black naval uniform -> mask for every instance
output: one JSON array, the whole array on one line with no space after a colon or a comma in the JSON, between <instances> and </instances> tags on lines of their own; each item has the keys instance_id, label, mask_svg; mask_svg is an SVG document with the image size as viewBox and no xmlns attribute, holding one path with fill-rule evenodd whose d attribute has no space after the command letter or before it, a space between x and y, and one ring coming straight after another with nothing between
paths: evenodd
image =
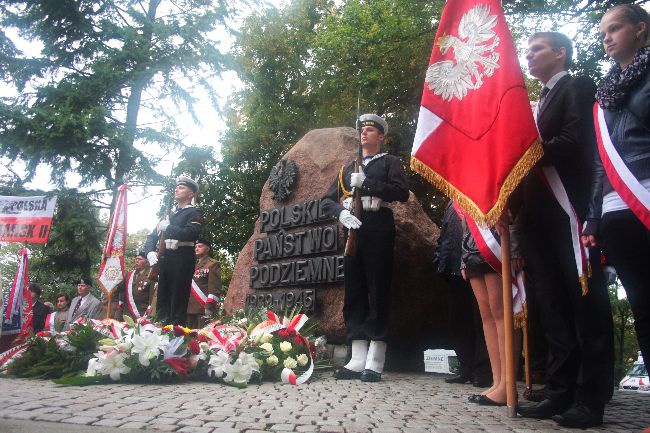
<instances>
[{"instance_id":1,"label":"black naval uniform","mask_svg":"<svg viewBox=\"0 0 650 433\"><path fill-rule=\"evenodd\" d=\"M186 314L190 293L191 282L194 271L195 259L194 242L198 239L203 221L202 211L191 204L181 209L177 209L170 217L170 223L165 232L165 239L176 240L187 245L180 246L176 249L166 249L163 256L159 258L160 265L156 309L158 319L165 323L172 324L185 324ZM156 228L148 237L145 246L145 253L156 251L159 237Z\"/></svg>"},{"instance_id":2,"label":"black naval uniform","mask_svg":"<svg viewBox=\"0 0 650 433\"><path fill-rule=\"evenodd\" d=\"M392 210L386 206L376 211L362 210L360 218L362 225L357 231L357 253L355 257L344 257L344 276L345 292L343 311L348 340L365 340L386 341L388 334L389 294L392 277L395 228ZM366 178L361 188L361 195L381 198L384 202L407 201L409 196L409 190L406 176L401 163L397 157L386 154L378 154L365 163L363 168ZM337 217L344 208L340 201L351 194L350 175L354 172L355 160L343 168L338 179L332 184L322 201L323 208L326 214Z\"/></svg>"}]
</instances>

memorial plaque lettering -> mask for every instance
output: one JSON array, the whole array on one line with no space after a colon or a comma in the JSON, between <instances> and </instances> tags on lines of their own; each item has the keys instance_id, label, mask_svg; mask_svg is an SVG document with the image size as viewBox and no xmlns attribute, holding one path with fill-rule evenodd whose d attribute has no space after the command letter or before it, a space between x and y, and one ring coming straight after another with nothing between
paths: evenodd
<instances>
[{"instance_id":1,"label":"memorial plaque lettering","mask_svg":"<svg viewBox=\"0 0 650 433\"><path fill-rule=\"evenodd\" d=\"M302 311L313 311L316 303L316 289L305 289L303 290L276 290L269 292L258 291L254 293L247 294L245 304L248 307L256 308L271 307L281 310L291 309L297 306Z\"/></svg>"}]
</instances>

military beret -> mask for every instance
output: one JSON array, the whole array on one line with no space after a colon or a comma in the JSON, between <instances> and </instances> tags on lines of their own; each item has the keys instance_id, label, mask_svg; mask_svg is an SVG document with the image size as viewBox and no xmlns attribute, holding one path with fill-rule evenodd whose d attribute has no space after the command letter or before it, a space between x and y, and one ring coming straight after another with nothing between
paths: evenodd
<instances>
[{"instance_id":1,"label":"military beret","mask_svg":"<svg viewBox=\"0 0 650 433\"><path fill-rule=\"evenodd\" d=\"M176 185L183 185L189 187L195 193L197 193L199 188L197 182L190 178L185 176L178 176L176 180Z\"/></svg>"},{"instance_id":2,"label":"military beret","mask_svg":"<svg viewBox=\"0 0 650 433\"><path fill-rule=\"evenodd\" d=\"M92 280L88 277L82 277L76 280L76 284L83 284L87 285L92 286Z\"/></svg>"},{"instance_id":3,"label":"military beret","mask_svg":"<svg viewBox=\"0 0 650 433\"><path fill-rule=\"evenodd\" d=\"M212 244L209 240L201 238L196 241L195 244L202 244L207 246L211 249L212 248Z\"/></svg>"},{"instance_id":4,"label":"military beret","mask_svg":"<svg viewBox=\"0 0 650 433\"><path fill-rule=\"evenodd\" d=\"M372 126L376 128L383 134L388 134L388 125L384 119L378 115L369 113L370 114L364 114L360 116L359 121L359 127L368 126Z\"/></svg>"}]
</instances>

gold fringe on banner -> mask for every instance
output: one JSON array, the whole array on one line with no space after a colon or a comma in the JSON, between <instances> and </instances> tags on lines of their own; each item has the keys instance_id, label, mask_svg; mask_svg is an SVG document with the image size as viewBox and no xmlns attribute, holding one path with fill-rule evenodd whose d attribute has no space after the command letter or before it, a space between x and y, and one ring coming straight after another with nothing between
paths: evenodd
<instances>
[{"instance_id":1,"label":"gold fringe on banner","mask_svg":"<svg viewBox=\"0 0 650 433\"><path fill-rule=\"evenodd\" d=\"M494 226L505 209L507 201L510 195L516 188L524 177L532 168L543 155L543 148L538 138L524 154L513 168L506 178L499 192L499 196L496 204L485 215L473 201L456 188L444 178L414 156L411 157L411 168L421 175L440 190L444 194L457 202L462 209L468 212L471 217L480 225L489 227Z\"/></svg>"},{"instance_id":2,"label":"gold fringe on banner","mask_svg":"<svg viewBox=\"0 0 650 433\"><path fill-rule=\"evenodd\" d=\"M515 314L514 315L514 328L517 329L523 329L526 323L528 315L527 314L527 302L524 302L522 310L522 312Z\"/></svg>"}]
</instances>

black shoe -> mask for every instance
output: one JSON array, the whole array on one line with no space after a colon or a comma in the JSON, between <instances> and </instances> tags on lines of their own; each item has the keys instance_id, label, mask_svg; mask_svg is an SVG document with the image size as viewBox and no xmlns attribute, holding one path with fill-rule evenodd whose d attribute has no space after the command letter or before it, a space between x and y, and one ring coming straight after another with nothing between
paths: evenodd
<instances>
[{"instance_id":1,"label":"black shoe","mask_svg":"<svg viewBox=\"0 0 650 433\"><path fill-rule=\"evenodd\" d=\"M603 415L602 411L598 411L586 406L580 404L576 404L563 413L552 417L552 419L562 426L572 428L578 428L585 429L602 425L603 421Z\"/></svg>"},{"instance_id":2,"label":"black shoe","mask_svg":"<svg viewBox=\"0 0 650 433\"><path fill-rule=\"evenodd\" d=\"M460 374L461 375L456 375L445 379L445 382L449 384L464 384L469 382L473 379L468 375L464 375Z\"/></svg>"},{"instance_id":3,"label":"black shoe","mask_svg":"<svg viewBox=\"0 0 650 433\"><path fill-rule=\"evenodd\" d=\"M379 373L369 369L365 369L360 375L360 380L364 382L377 382L381 381L381 373Z\"/></svg>"},{"instance_id":4,"label":"black shoe","mask_svg":"<svg viewBox=\"0 0 650 433\"><path fill-rule=\"evenodd\" d=\"M483 396L480 394L473 394L469 396L468 397L468 401L474 403L478 403L478 400Z\"/></svg>"},{"instance_id":5,"label":"black shoe","mask_svg":"<svg viewBox=\"0 0 650 433\"><path fill-rule=\"evenodd\" d=\"M477 399L473 402L480 404L478 405L491 406L506 406L506 403L503 403L497 402L491 399L485 395L479 395Z\"/></svg>"},{"instance_id":6,"label":"black shoe","mask_svg":"<svg viewBox=\"0 0 650 433\"><path fill-rule=\"evenodd\" d=\"M357 379L361 378L361 372L356 372L348 369L344 367L340 367L334 371L333 377L338 380L350 380Z\"/></svg>"},{"instance_id":7,"label":"black shoe","mask_svg":"<svg viewBox=\"0 0 650 433\"><path fill-rule=\"evenodd\" d=\"M566 411L569 405L556 401L548 399L543 399L541 402L528 406L517 406L516 411L523 417L541 419L548 419L555 415L557 415Z\"/></svg>"},{"instance_id":8,"label":"black shoe","mask_svg":"<svg viewBox=\"0 0 650 433\"><path fill-rule=\"evenodd\" d=\"M483 388L487 388L491 386L493 382L491 378L481 377L477 377L472 380L472 384L474 387Z\"/></svg>"}]
</instances>

